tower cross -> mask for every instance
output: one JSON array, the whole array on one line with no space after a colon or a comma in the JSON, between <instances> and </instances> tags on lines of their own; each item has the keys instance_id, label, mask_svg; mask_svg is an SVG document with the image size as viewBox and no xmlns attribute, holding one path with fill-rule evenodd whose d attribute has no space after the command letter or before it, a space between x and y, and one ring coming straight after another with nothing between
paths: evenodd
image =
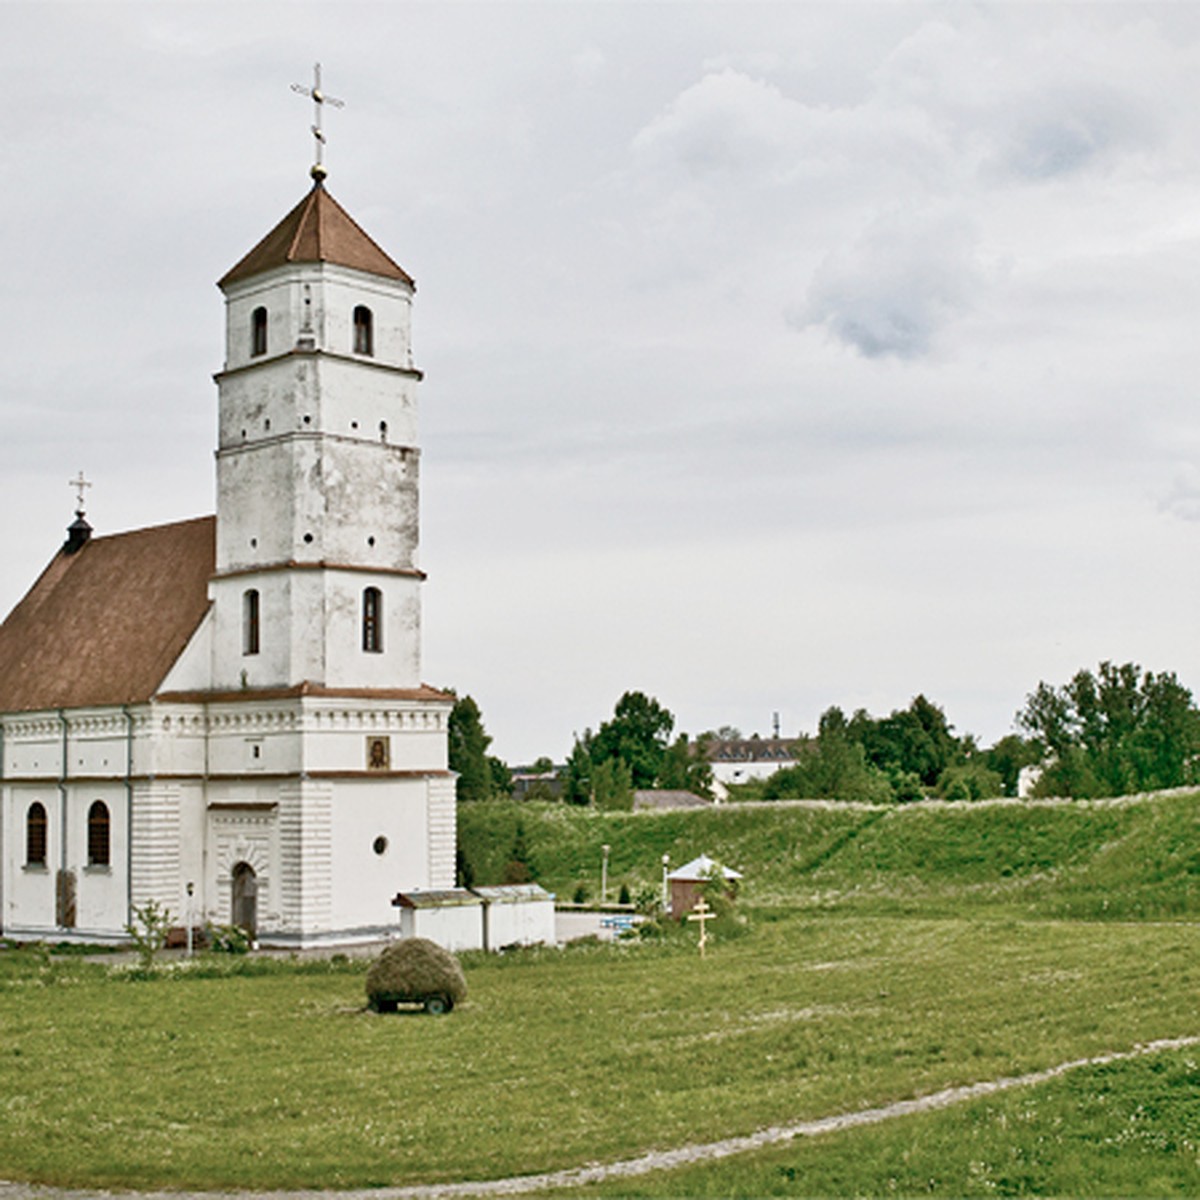
<instances>
[{"instance_id":1,"label":"tower cross","mask_svg":"<svg viewBox=\"0 0 1200 1200\"><path fill-rule=\"evenodd\" d=\"M73 487L77 490L76 511L77 515L82 516L84 508L85 498L85 489L91 487L93 484L85 479L83 471L81 469L77 478L68 481L69 486Z\"/></svg>"},{"instance_id":2,"label":"tower cross","mask_svg":"<svg viewBox=\"0 0 1200 1200\"><path fill-rule=\"evenodd\" d=\"M311 129L316 145L316 161L309 172L315 181L320 182L326 177L327 171L323 164L323 146L326 140L322 128L321 110L325 103L337 108L344 107L344 101L324 93L321 86L321 65L318 61L314 66L313 86L309 88L299 84L291 84L291 90L312 99L314 103L314 122Z\"/></svg>"}]
</instances>

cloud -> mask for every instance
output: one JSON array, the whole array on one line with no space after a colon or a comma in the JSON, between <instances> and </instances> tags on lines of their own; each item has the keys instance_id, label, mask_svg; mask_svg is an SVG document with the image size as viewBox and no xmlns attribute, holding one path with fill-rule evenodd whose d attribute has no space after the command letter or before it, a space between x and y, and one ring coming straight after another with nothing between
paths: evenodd
<instances>
[{"instance_id":1,"label":"cloud","mask_svg":"<svg viewBox=\"0 0 1200 1200\"><path fill-rule=\"evenodd\" d=\"M679 162L695 174L701 175L758 166L767 166L778 158L793 136L794 125L802 118L802 106L784 96L779 88L728 68L707 75L683 92L632 139L635 153Z\"/></svg>"},{"instance_id":2,"label":"cloud","mask_svg":"<svg viewBox=\"0 0 1200 1200\"><path fill-rule=\"evenodd\" d=\"M1158 507L1160 511L1190 522L1200 521L1200 467L1190 463L1185 463L1178 466L1166 492L1160 499Z\"/></svg>"},{"instance_id":3,"label":"cloud","mask_svg":"<svg viewBox=\"0 0 1200 1200\"><path fill-rule=\"evenodd\" d=\"M790 320L797 329L823 324L835 337L868 358L893 357L911 360L930 353L935 336L944 326L971 307L973 299L986 280L977 258L975 233L969 224L952 213L891 213L874 221L856 242L828 255L813 275L805 307Z\"/></svg>"},{"instance_id":4,"label":"cloud","mask_svg":"<svg viewBox=\"0 0 1200 1200\"><path fill-rule=\"evenodd\" d=\"M947 143L984 173L1033 183L1082 171L1154 145L1160 132L1150 112L1158 97L1146 89L1146 63L1153 62L1166 78L1178 70L1168 65L1169 49L1156 33L1142 25L1130 24L1119 37L1087 32L1074 22L1059 28L1052 22L1035 38L1006 29L1002 20L966 23L956 28L939 21L929 22L899 43L875 75L875 100L890 106L918 106L944 131Z\"/></svg>"}]
</instances>

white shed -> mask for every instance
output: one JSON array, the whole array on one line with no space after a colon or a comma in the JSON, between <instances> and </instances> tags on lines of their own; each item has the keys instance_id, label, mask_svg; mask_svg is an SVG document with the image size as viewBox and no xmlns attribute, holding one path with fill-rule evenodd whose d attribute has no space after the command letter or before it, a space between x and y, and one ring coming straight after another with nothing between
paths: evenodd
<instances>
[{"instance_id":1,"label":"white shed","mask_svg":"<svg viewBox=\"0 0 1200 1200\"><path fill-rule=\"evenodd\" d=\"M483 947L483 899L466 889L414 890L396 895L391 904L400 909L401 937L424 937L451 951L478 949Z\"/></svg>"},{"instance_id":2,"label":"white shed","mask_svg":"<svg viewBox=\"0 0 1200 1200\"><path fill-rule=\"evenodd\" d=\"M536 883L488 887L477 887L472 890L483 900L483 945L486 950L497 950L510 945L555 944L555 926L554 896Z\"/></svg>"}]
</instances>

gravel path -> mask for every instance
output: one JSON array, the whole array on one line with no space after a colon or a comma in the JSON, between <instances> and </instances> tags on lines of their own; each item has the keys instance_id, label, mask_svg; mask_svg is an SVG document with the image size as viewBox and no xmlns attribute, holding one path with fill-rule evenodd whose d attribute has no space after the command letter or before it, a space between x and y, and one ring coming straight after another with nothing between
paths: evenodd
<instances>
[{"instance_id":1,"label":"gravel path","mask_svg":"<svg viewBox=\"0 0 1200 1200\"><path fill-rule=\"evenodd\" d=\"M889 1119L946 1108L968 1100L1015 1088L1043 1083L1080 1068L1125 1060L1165 1051L1200 1045L1200 1035L1148 1042L1128 1050L1069 1061L1041 1071L949 1088L917 1098L767 1129L748 1135L650 1153L635 1158L538 1174L483 1181L327 1192L307 1191L238 1193L137 1192L141 1200L186 1200L190 1197L217 1200L313 1200L319 1197L335 1197L339 1200L437 1200L441 1198L507 1196L643 1175L655 1171L714 1160L803 1137L809 1137L860 1126L876 1124ZM99 1200L122 1193L93 1190L67 1190L0 1181L0 1200Z\"/></svg>"}]
</instances>

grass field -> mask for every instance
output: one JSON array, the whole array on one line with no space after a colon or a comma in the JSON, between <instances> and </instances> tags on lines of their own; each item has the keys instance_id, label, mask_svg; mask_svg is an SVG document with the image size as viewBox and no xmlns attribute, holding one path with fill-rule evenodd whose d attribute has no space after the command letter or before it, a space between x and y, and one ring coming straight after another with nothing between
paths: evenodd
<instances>
[{"instance_id":1,"label":"grass field","mask_svg":"<svg viewBox=\"0 0 1200 1200\"><path fill-rule=\"evenodd\" d=\"M568 900L580 882L598 893L602 844L610 844L609 896L625 881L636 887L659 882L663 853L677 866L704 852L745 873L744 901L751 906L803 906L807 909L939 913L1007 909L1011 914L1118 919L1200 917L1200 792L1145 800L1022 804L1010 801L949 804L935 802L873 809L834 805L743 805L688 812L605 814L558 805L467 805L460 807L460 844L480 883L500 880L520 820L539 881Z\"/></svg>"},{"instance_id":2,"label":"grass field","mask_svg":"<svg viewBox=\"0 0 1200 1200\"><path fill-rule=\"evenodd\" d=\"M1049 1083L871 1127L842 1131L719 1162L541 1195L579 1195L656 1197L837 1196L976 1196L1195 1197L1200 1192L1200 1056L1194 1050L1155 1055L1148 1059L1077 1070Z\"/></svg>"},{"instance_id":3,"label":"grass field","mask_svg":"<svg viewBox=\"0 0 1200 1200\"><path fill-rule=\"evenodd\" d=\"M575 823L576 814L524 814L531 843L544 864L568 879L597 832L631 862L650 855L669 833L672 854L717 852L747 872L747 924L720 930L707 959L699 960L690 931L659 941L465 958L470 998L445 1019L363 1012L363 964L216 960L146 980L123 977L102 963L23 950L0 951L0 1177L87 1187L247 1188L348 1187L491 1178L610 1161L1031 1071L1157 1039L1200 1034L1200 926L1193 922L1196 800L1173 799L1090 810L1035 809L1023 826L1012 808L943 811L857 812L705 813L690 834L682 817ZM1084 1194L1197 1194L1198 1055L1182 1051L1079 1072L1033 1089L598 1189L607 1194L686 1195ZM559 821L561 846L545 832Z\"/></svg>"}]
</instances>

